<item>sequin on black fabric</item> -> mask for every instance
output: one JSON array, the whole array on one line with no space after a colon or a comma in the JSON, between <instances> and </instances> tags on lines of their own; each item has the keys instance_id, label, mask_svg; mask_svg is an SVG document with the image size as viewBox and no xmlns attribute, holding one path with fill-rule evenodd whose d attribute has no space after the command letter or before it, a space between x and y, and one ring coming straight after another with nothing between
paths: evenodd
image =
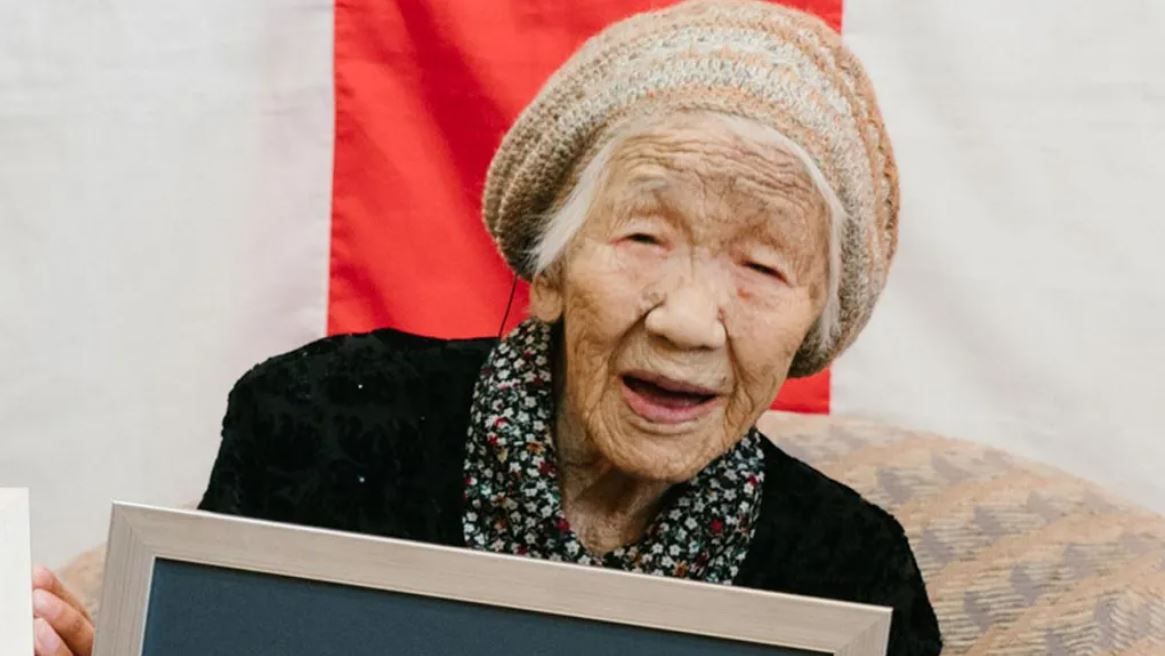
<instances>
[{"instance_id":1,"label":"sequin on black fabric","mask_svg":"<svg viewBox=\"0 0 1165 656\"><path fill-rule=\"evenodd\" d=\"M670 504L662 511L639 542L619 548L603 556L591 555L572 531L562 509L551 428L554 404L550 356L551 329L548 325L533 319L524 323L494 349L475 388L466 453L466 506L463 518L466 545L478 549L719 583L732 583L748 551L759 510L764 474L763 437L753 429L736 447L704 469L693 480L675 489Z\"/></svg>"}]
</instances>

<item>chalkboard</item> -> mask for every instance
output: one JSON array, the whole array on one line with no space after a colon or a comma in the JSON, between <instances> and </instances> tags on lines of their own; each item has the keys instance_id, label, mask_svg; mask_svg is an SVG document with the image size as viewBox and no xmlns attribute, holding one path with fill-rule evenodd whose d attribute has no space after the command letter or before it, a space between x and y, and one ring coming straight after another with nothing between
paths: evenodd
<instances>
[{"instance_id":1,"label":"chalkboard","mask_svg":"<svg viewBox=\"0 0 1165 656\"><path fill-rule=\"evenodd\" d=\"M625 654L636 656L693 656L713 654L729 656L802 656L818 652L770 646L473 603L161 559L154 562L142 656L301 656L355 655L416 656L455 654L469 656L517 655L578 656Z\"/></svg>"},{"instance_id":2,"label":"chalkboard","mask_svg":"<svg viewBox=\"0 0 1165 656\"><path fill-rule=\"evenodd\" d=\"M513 556L208 513L114 504L105 579L118 585L104 585L93 656L284 656L457 654L471 656L629 654L633 656L756 655L886 656L892 609Z\"/></svg>"}]
</instances>

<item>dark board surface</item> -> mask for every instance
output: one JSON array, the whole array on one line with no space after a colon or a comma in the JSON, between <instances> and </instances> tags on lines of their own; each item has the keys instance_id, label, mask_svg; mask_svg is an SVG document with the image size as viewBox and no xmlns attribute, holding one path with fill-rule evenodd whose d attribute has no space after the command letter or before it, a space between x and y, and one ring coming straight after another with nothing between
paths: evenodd
<instances>
[{"instance_id":1,"label":"dark board surface","mask_svg":"<svg viewBox=\"0 0 1165 656\"><path fill-rule=\"evenodd\" d=\"M803 656L817 652L773 647L435 598L163 560L158 560L153 574L142 656L282 656L353 655L421 656L454 654L472 656L516 655L579 656L599 654L632 654L636 656L692 656L713 654L731 656Z\"/></svg>"}]
</instances>

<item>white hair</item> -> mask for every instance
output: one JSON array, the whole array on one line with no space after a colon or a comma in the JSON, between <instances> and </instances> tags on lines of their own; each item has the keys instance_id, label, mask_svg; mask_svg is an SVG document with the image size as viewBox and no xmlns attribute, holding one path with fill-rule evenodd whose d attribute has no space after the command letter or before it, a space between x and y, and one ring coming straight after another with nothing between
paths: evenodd
<instances>
[{"instance_id":1,"label":"white hair","mask_svg":"<svg viewBox=\"0 0 1165 656\"><path fill-rule=\"evenodd\" d=\"M803 166L816 190L826 202L829 228L827 286L827 298L816 325L820 348L827 349L838 329L841 255L841 231L847 219L842 203L814 160L802 147L774 128L748 118L713 112L699 114L724 128L732 135L753 144L777 147L793 155ZM653 121L641 120L625 126L617 131L584 168L573 188L557 209L552 212L530 254L534 275L542 274L557 262L584 224L599 190L603 185L613 151L623 142L651 128Z\"/></svg>"}]
</instances>

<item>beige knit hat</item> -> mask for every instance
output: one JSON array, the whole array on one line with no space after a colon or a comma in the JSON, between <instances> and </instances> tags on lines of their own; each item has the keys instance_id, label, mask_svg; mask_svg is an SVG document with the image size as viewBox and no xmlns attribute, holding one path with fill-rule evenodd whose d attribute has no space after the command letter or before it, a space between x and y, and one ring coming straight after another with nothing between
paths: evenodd
<instances>
[{"instance_id":1,"label":"beige knit hat","mask_svg":"<svg viewBox=\"0 0 1165 656\"><path fill-rule=\"evenodd\" d=\"M745 117L775 128L803 148L816 163L845 209L841 230L838 324L834 334L823 339L816 327L797 353L789 375L806 376L822 369L853 341L868 319L883 285L897 243L898 185L893 155L869 80L856 58L843 46L838 34L814 16L760 0L691 0L663 10L640 14L615 24L589 40L548 82L507 133L490 167L484 193L483 209L485 224L510 266L524 279L533 276L531 253L563 188L621 125L642 117L682 111L710 111Z\"/></svg>"}]
</instances>

